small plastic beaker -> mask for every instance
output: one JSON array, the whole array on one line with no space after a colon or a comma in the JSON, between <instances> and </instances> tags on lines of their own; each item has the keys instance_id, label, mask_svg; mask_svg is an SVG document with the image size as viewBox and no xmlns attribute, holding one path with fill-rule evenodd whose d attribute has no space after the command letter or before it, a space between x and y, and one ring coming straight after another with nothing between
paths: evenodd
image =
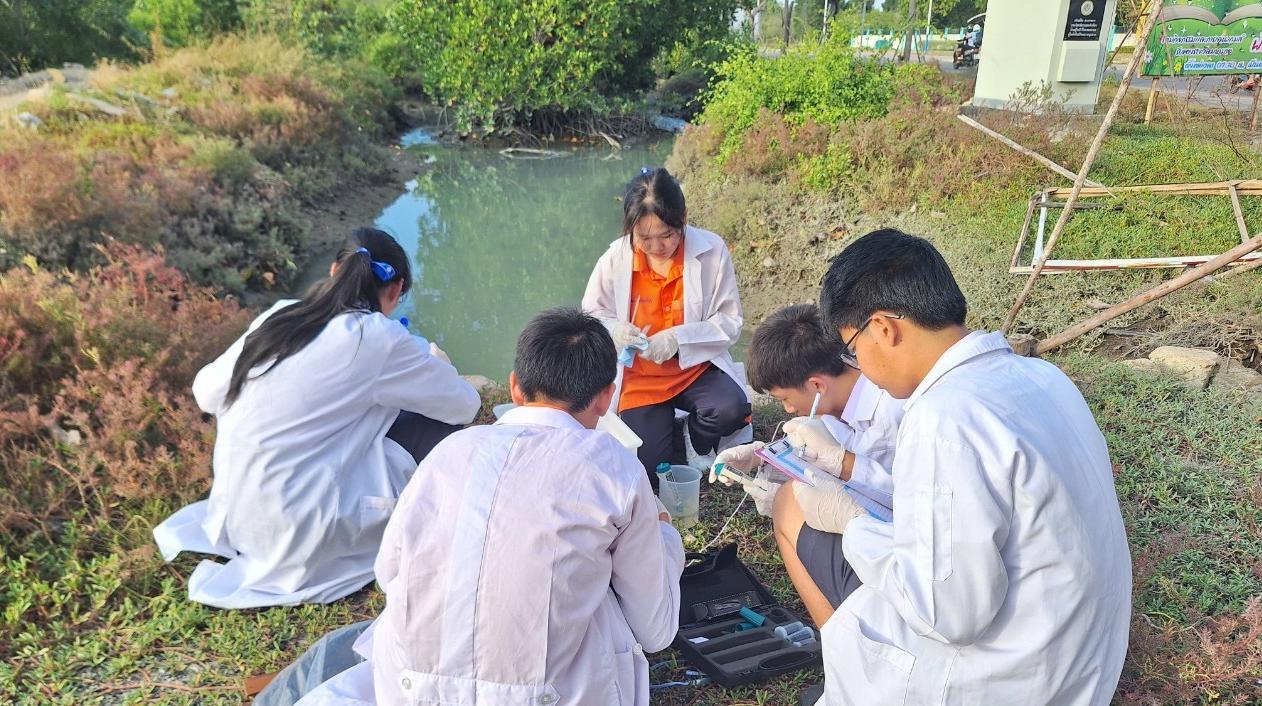
<instances>
[{"instance_id":1,"label":"small plastic beaker","mask_svg":"<svg viewBox=\"0 0 1262 706\"><path fill-rule=\"evenodd\" d=\"M669 473L659 476L659 497L671 515L674 525L680 529L691 527L698 522L701 472L689 466L683 465L672 465Z\"/></svg>"}]
</instances>

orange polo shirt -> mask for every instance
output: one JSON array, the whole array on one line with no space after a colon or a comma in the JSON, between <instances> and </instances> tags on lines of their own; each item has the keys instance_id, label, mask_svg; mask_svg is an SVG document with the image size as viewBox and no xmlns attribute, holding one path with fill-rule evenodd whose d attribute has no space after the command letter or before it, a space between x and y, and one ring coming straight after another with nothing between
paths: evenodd
<instances>
[{"instance_id":1,"label":"orange polo shirt","mask_svg":"<svg viewBox=\"0 0 1262 706\"><path fill-rule=\"evenodd\" d=\"M672 327L684 323L684 291L683 270L684 248L682 243L676 252L667 276L663 277L654 272L643 252L635 250L631 276L631 323L652 335ZM680 368L677 356L661 364L654 363L637 354L631 367L625 370L623 380L619 405L620 411L666 402L684 390L710 367L708 362L685 369Z\"/></svg>"}]
</instances>

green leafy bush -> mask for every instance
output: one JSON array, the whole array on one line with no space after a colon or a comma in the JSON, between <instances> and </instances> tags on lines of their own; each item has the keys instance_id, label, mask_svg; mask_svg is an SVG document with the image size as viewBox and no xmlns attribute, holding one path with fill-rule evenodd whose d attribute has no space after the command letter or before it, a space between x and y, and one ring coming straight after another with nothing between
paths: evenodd
<instances>
[{"instance_id":1,"label":"green leafy bush","mask_svg":"<svg viewBox=\"0 0 1262 706\"><path fill-rule=\"evenodd\" d=\"M128 20L141 32L157 36L164 45L172 47L183 47L217 34L238 28L241 20L236 0L136 0L128 15Z\"/></svg>"},{"instance_id":2,"label":"green leafy bush","mask_svg":"<svg viewBox=\"0 0 1262 706\"><path fill-rule=\"evenodd\" d=\"M849 151L845 145L834 142L828 145L826 151L822 154L801 158L798 167L803 183L814 190L825 192L835 191L843 185L853 168L853 161Z\"/></svg>"},{"instance_id":3,"label":"green leafy bush","mask_svg":"<svg viewBox=\"0 0 1262 706\"><path fill-rule=\"evenodd\" d=\"M452 107L462 132L489 131L530 118L537 110L564 113L603 113L611 108L610 98L650 87L653 77L653 57L676 44L670 38L710 36L729 27L736 3L731 0L685 0L681 2L598 0L580 4L559 0L525 3L513 0L484 0L480 2L404 2L393 6L390 23L405 45L426 93Z\"/></svg>"},{"instance_id":4,"label":"green leafy bush","mask_svg":"<svg viewBox=\"0 0 1262 706\"><path fill-rule=\"evenodd\" d=\"M359 59L371 64L396 79L413 73L400 50L400 38L389 30L387 12L390 2L379 0L364 2L356 0L241 0L241 12L244 26L250 31L272 36L278 36L301 45L317 56L339 59Z\"/></svg>"},{"instance_id":5,"label":"green leafy bush","mask_svg":"<svg viewBox=\"0 0 1262 706\"><path fill-rule=\"evenodd\" d=\"M713 86L702 117L703 122L715 126L724 136L717 156L720 163L726 161L741 147L745 134L755 125L760 111L765 109L781 115L792 124L801 124L808 119L824 125L832 125L843 121L884 115L895 92L895 78L899 70L895 65L859 57L848 45L849 37L835 35L821 47L793 46L782 57L770 58L749 49L737 53L717 68L718 80Z\"/></svg>"},{"instance_id":6,"label":"green leafy bush","mask_svg":"<svg viewBox=\"0 0 1262 706\"><path fill-rule=\"evenodd\" d=\"M135 47L143 45L144 38L127 19L134 0L59 0L55 2L0 2L0 75L15 75L27 71L61 66L64 61L90 64L102 58L132 58Z\"/></svg>"}]
</instances>

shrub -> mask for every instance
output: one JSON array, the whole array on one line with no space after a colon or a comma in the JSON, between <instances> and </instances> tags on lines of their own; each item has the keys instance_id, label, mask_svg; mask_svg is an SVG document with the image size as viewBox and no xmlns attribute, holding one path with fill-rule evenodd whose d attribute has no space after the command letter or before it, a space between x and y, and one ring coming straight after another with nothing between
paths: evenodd
<instances>
[{"instance_id":1,"label":"shrub","mask_svg":"<svg viewBox=\"0 0 1262 706\"><path fill-rule=\"evenodd\" d=\"M795 45L779 58L766 57L750 49L736 53L717 68L718 79L712 88L702 115L703 122L714 126L725 135L717 156L720 164L730 158L741 146L746 132L753 128L762 109L781 115L790 123L798 126L808 119L827 126L862 117L879 117L885 113L894 91L895 66L860 57L848 46L849 37L835 35L821 47Z\"/></svg>"},{"instance_id":2,"label":"shrub","mask_svg":"<svg viewBox=\"0 0 1262 706\"><path fill-rule=\"evenodd\" d=\"M0 275L0 393L5 401L0 417L0 533L28 532L80 514L106 524L125 508L147 500L188 498L202 491L209 476L210 428L187 393L194 373L244 328L248 317L233 301L216 299L211 290L192 285L183 274L163 262L161 257L130 246L114 245L104 250L105 265L77 275L43 270L31 262Z\"/></svg>"},{"instance_id":3,"label":"shrub","mask_svg":"<svg viewBox=\"0 0 1262 706\"><path fill-rule=\"evenodd\" d=\"M426 94L454 108L459 128L464 132L486 131L529 120L535 112L581 113L606 112L610 106L607 99L650 87L652 79L652 58L662 50L663 38L713 35L728 28L736 5L732 0L689 0L685 2L597 0L585 3L570 3L553 0L525 4L511 0L486 0L474 3L405 2L392 6L391 29L403 39Z\"/></svg>"},{"instance_id":4,"label":"shrub","mask_svg":"<svg viewBox=\"0 0 1262 706\"><path fill-rule=\"evenodd\" d=\"M341 183L374 178L387 170L367 136L384 132L392 122L385 113L392 94L382 73L347 61L314 62L303 49L283 46L276 38L228 38L171 53L147 65L130 69L107 66L93 76L101 97L114 100L119 92L163 97L163 101L139 102L129 114L118 119L82 120L82 107L60 92L28 108L43 119L47 127L38 133L1 127L0 158L0 241L53 267L85 268L99 262L96 245L111 239L144 246L164 245L170 261L198 281L238 292L286 285L306 249L307 229L300 205L327 196Z\"/></svg>"},{"instance_id":5,"label":"shrub","mask_svg":"<svg viewBox=\"0 0 1262 706\"><path fill-rule=\"evenodd\" d=\"M277 36L300 45L315 55L344 61L349 60L365 62L395 79L415 73L401 48L401 39L389 29L385 2L360 2L356 0L240 0L243 23L247 30L269 36Z\"/></svg>"},{"instance_id":6,"label":"shrub","mask_svg":"<svg viewBox=\"0 0 1262 706\"><path fill-rule=\"evenodd\" d=\"M127 16L129 22L141 32L154 36L165 46L184 47L210 36L240 27L240 17L236 0L136 0Z\"/></svg>"},{"instance_id":7,"label":"shrub","mask_svg":"<svg viewBox=\"0 0 1262 706\"><path fill-rule=\"evenodd\" d=\"M838 190L846 181L853 167L850 151L843 145L835 142L829 144L824 154L800 158L798 169L802 180L805 185L817 191L830 192Z\"/></svg>"},{"instance_id":8,"label":"shrub","mask_svg":"<svg viewBox=\"0 0 1262 706\"><path fill-rule=\"evenodd\" d=\"M827 148L830 129L810 119L797 126L784 117L761 108L754 123L744 136L739 150L723 163L724 172L735 175L753 175L779 177L805 157L821 154Z\"/></svg>"},{"instance_id":9,"label":"shrub","mask_svg":"<svg viewBox=\"0 0 1262 706\"><path fill-rule=\"evenodd\" d=\"M90 64L104 57L124 59L134 57L134 47L143 45L143 38L129 22L127 16L134 0L95 0L91 2L62 0L58 2L4 2L0 24L0 75L15 75L26 71L61 66L64 61Z\"/></svg>"}]
</instances>

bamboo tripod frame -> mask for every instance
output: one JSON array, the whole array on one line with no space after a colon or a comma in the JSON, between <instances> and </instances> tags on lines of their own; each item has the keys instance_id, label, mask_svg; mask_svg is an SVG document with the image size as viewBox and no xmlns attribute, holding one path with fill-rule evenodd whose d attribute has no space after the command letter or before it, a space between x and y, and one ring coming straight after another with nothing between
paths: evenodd
<instances>
[{"instance_id":1,"label":"bamboo tripod frame","mask_svg":"<svg viewBox=\"0 0 1262 706\"><path fill-rule=\"evenodd\" d=\"M1039 233L1040 239L1031 266L1016 271L1029 273L1026 282L1007 315L1001 329L1006 335L1010 332L1038 277L1053 264L1062 271L1077 269L1119 269L1123 267L1185 267L1195 263L1195 268L1095 315L1039 343L1033 353L1041 354L1056 348L1110 320L1210 275L1234 263L1252 260L1224 276L1258 268L1258 251L1262 246L1262 233L1249 238L1239 201L1240 195L1262 195L1262 181L1254 180L1197 184L1170 184L1111 188L1086 185L1087 177L1133 79L1137 74L1144 48L1161 12L1161 0L1150 0L1139 21L1142 25L1134 53L1124 72L1118 89L1070 189L1049 189L1034 195L1028 207L1020 238L1015 249L1010 269L1016 268L1036 207L1041 210ZM1050 255L1080 199L1110 195L1120 191L1141 191L1174 195L1226 195L1231 198L1233 211L1242 242L1234 248L1217 256L1195 256L1191 258L1160 258L1140 260L1053 261ZM1041 238L1048 208L1058 208L1062 211L1044 248ZM1146 111L1145 123L1150 120L1154 108L1158 84L1155 78ZM1258 100L1262 87L1255 90L1251 131L1256 123ZM1051 202L1047 199L1065 195L1064 202Z\"/></svg>"},{"instance_id":2,"label":"bamboo tripod frame","mask_svg":"<svg viewBox=\"0 0 1262 706\"><path fill-rule=\"evenodd\" d=\"M1240 196L1262 196L1262 180L1237 180L1224 182L1147 185L1120 187L1084 187L1078 193L1080 199L1100 198L1126 192L1154 193L1175 196L1228 196L1231 200L1235 224L1242 243L1250 238L1240 203ZM1072 192L1068 188L1050 188L1036 193L1031 197L1023 226L1010 261L1009 272L1013 274L1030 274L1044 251L1043 236L1047 213L1052 209L1064 208L1066 204L1062 199ZM1217 255L1189 255L1165 257L1108 259L1046 259L1042 272L1050 274L1078 271L1130 269L1175 268L1199 265L1212 260ZM1039 213L1039 223L1030 265L1020 264L1021 255L1029 240L1035 212ZM1109 208L1107 204L1085 203L1076 205L1076 209ZM1262 259L1262 254L1249 254L1242 261Z\"/></svg>"}]
</instances>

